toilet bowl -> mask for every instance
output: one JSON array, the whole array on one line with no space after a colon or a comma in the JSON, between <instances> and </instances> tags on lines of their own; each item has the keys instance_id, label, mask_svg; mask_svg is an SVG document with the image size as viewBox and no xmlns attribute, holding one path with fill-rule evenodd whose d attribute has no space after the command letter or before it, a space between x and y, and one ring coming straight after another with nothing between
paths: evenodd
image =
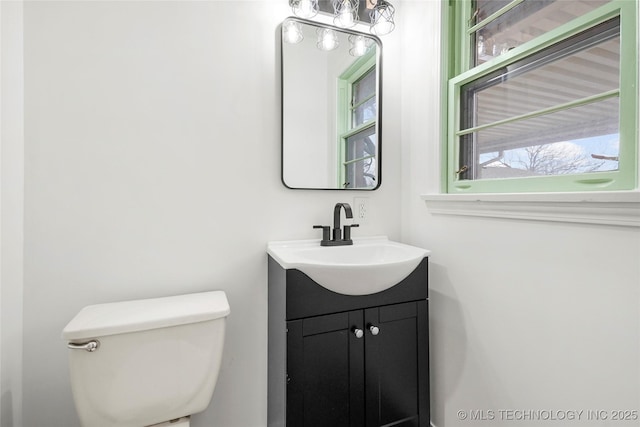
<instances>
[{"instance_id":1,"label":"toilet bowl","mask_svg":"<svg viewBox=\"0 0 640 427\"><path fill-rule=\"evenodd\" d=\"M230 311L226 295L222 290L177 296L94 305L83 308L64 328L62 336L68 343L71 386L77 412L83 427L130 427L159 426L188 427L190 415L203 411L210 403L220 368L224 343L226 317Z\"/></svg>"}]
</instances>

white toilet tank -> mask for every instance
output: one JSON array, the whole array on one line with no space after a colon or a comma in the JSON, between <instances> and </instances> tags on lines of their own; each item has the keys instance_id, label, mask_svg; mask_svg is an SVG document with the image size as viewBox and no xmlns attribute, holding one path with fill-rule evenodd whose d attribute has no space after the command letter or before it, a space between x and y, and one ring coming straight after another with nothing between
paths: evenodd
<instances>
[{"instance_id":1,"label":"white toilet tank","mask_svg":"<svg viewBox=\"0 0 640 427\"><path fill-rule=\"evenodd\" d=\"M94 305L83 308L63 330L62 338L72 345L91 347L99 345L94 351L70 348L69 355L71 385L77 412L84 427L141 427L172 420L203 411L209 405L217 379L221 361L225 331L225 319L231 310L223 290L177 296Z\"/></svg>"}]
</instances>

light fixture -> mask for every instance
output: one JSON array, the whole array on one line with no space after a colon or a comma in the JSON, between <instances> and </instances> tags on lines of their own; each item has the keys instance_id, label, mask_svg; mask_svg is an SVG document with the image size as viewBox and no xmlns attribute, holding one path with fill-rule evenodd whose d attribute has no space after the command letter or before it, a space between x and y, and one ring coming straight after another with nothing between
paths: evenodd
<instances>
[{"instance_id":1,"label":"light fixture","mask_svg":"<svg viewBox=\"0 0 640 427\"><path fill-rule=\"evenodd\" d=\"M302 18L308 19L314 17L318 12L319 8L318 4L318 0L289 0L289 4L292 9L294 14Z\"/></svg>"},{"instance_id":2,"label":"light fixture","mask_svg":"<svg viewBox=\"0 0 640 427\"><path fill-rule=\"evenodd\" d=\"M334 30L327 28L318 28L316 32L318 36L317 47L322 50L326 51L330 51L335 49L339 46L339 42L337 34Z\"/></svg>"},{"instance_id":3,"label":"light fixture","mask_svg":"<svg viewBox=\"0 0 640 427\"><path fill-rule=\"evenodd\" d=\"M366 0L374 5L372 10L370 11L371 25L370 32L379 36L389 34L395 27L394 19L395 9L390 3L385 0Z\"/></svg>"},{"instance_id":4,"label":"light fixture","mask_svg":"<svg viewBox=\"0 0 640 427\"><path fill-rule=\"evenodd\" d=\"M359 4L358 0L333 0L334 16L333 23L337 26L343 28L351 28L357 23L358 17L358 10Z\"/></svg>"},{"instance_id":5,"label":"light fixture","mask_svg":"<svg viewBox=\"0 0 640 427\"><path fill-rule=\"evenodd\" d=\"M336 27L343 28L353 28L359 21L359 11L360 3L363 2L369 14L370 20L370 32L375 35L382 36L391 33L395 27L394 17L395 13L395 8L392 4L385 0L330 0L325 0L320 3L319 0L289 0L289 4L294 14L302 18L307 19L313 18L321 11L328 14L332 4L334 13L333 18L333 23ZM303 36L299 39L292 34L290 39L286 39L290 43L296 43L302 40Z\"/></svg>"},{"instance_id":6,"label":"light fixture","mask_svg":"<svg viewBox=\"0 0 640 427\"><path fill-rule=\"evenodd\" d=\"M367 38L362 35L354 35L349 35L348 39L350 43L350 47L349 54L355 57L360 57L364 55L369 49L373 42L371 38Z\"/></svg>"},{"instance_id":7,"label":"light fixture","mask_svg":"<svg viewBox=\"0 0 640 427\"><path fill-rule=\"evenodd\" d=\"M301 25L297 21L288 20L283 23L283 40L288 43L295 44L301 42L304 38Z\"/></svg>"}]
</instances>

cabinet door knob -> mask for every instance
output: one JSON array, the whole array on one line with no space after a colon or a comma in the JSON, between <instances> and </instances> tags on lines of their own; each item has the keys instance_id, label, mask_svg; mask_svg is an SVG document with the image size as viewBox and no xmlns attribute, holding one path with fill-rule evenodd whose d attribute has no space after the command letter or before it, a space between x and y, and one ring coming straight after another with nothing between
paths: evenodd
<instances>
[{"instance_id":1,"label":"cabinet door knob","mask_svg":"<svg viewBox=\"0 0 640 427\"><path fill-rule=\"evenodd\" d=\"M364 335L364 333L362 329L356 328L354 327L352 330L352 331L356 338L362 338Z\"/></svg>"},{"instance_id":2,"label":"cabinet door knob","mask_svg":"<svg viewBox=\"0 0 640 427\"><path fill-rule=\"evenodd\" d=\"M378 327L373 325L370 325L369 328L370 333L375 336L378 335L380 331Z\"/></svg>"}]
</instances>

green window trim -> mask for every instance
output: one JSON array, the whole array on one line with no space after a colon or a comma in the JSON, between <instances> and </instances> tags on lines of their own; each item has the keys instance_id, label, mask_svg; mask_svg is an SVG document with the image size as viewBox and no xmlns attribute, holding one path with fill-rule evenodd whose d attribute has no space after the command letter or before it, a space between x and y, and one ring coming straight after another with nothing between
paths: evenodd
<instances>
[{"instance_id":1,"label":"green window trim","mask_svg":"<svg viewBox=\"0 0 640 427\"><path fill-rule=\"evenodd\" d=\"M359 134L368 129L375 128L376 123L374 119L348 131L342 134L340 140L340 153L341 157L340 162L340 179L344 182L345 177L344 166L361 161L371 159L376 157L373 155L368 155L350 160L346 160L345 155L345 145L347 140L352 136Z\"/></svg>"},{"instance_id":2,"label":"green window trim","mask_svg":"<svg viewBox=\"0 0 640 427\"><path fill-rule=\"evenodd\" d=\"M370 159L375 158L375 156L369 155L370 156L366 156L359 158L347 161L344 162L344 165L346 165L354 163L361 161Z\"/></svg>"},{"instance_id":3,"label":"green window trim","mask_svg":"<svg viewBox=\"0 0 640 427\"><path fill-rule=\"evenodd\" d=\"M375 156L366 156L361 158L346 160L346 146L348 138L365 130L376 126L376 119L374 118L352 129L351 121L352 119L352 112L357 108L376 96L375 94L362 100L357 104L351 106L352 92L352 86L356 82L376 66L376 51L371 48L368 52L357 60L338 77L337 86L338 93L337 100L337 140L336 144L338 164L337 173L337 183L340 188L346 180L346 171L345 166L356 162L375 158Z\"/></svg>"},{"instance_id":4,"label":"green window trim","mask_svg":"<svg viewBox=\"0 0 640 427\"><path fill-rule=\"evenodd\" d=\"M471 16L471 1L443 1L442 63L443 83L442 111L448 112L442 116L443 151L442 158L441 189L443 193L507 193L632 190L638 188L638 23L638 7L635 1L615 0L515 48L494 59L470 69L471 54L469 38L473 31L518 5L523 0L515 0L477 24L472 25L464 18ZM527 114L533 116L602 98L619 97L620 109L620 161L618 171L564 175L466 180L457 180L459 152L458 136L479 130L482 126L460 131L460 99L462 86L536 53L561 41L620 15L620 89L571 102ZM513 117L503 122L512 121L523 117ZM484 127L497 125L492 123Z\"/></svg>"},{"instance_id":5,"label":"green window trim","mask_svg":"<svg viewBox=\"0 0 640 427\"><path fill-rule=\"evenodd\" d=\"M468 36L472 34L479 29L485 26L511 10L517 6L525 0L515 0L510 3L495 12L486 18L474 25L469 27L466 31ZM465 14L467 15L462 16L469 16L469 14ZM470 6L470 3L467 4Z\"/></svg>"}]
</instances>

